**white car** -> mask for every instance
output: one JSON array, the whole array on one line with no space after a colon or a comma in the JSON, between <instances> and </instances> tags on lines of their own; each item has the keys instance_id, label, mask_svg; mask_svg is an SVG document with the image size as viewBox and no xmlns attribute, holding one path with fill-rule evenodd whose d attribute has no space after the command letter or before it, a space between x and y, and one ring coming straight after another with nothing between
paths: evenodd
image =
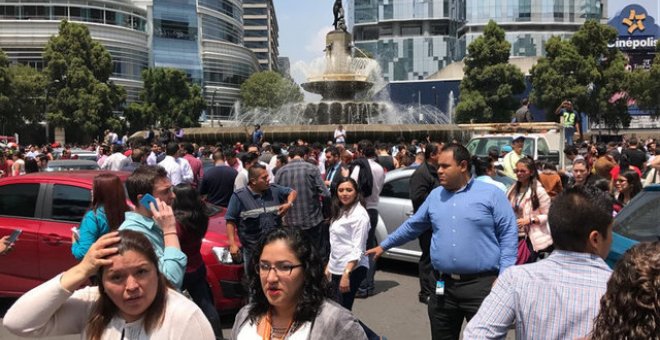
<instances>
[{"instance_id":1,"label":"white car","mask_svg":"<svg viewBox=\"0 0 660 340\"><path fill-rule=\"evenodd\" d=\"M388 235L392 233L406 220L413 215L413 210L412 203L410 199L410 179L415 169L406 168L391 171L386 174L384 185L380 195L379 205L378 206L379 218L376 231L376 239L378 243L384 240ZM417 263L421 255L421 250L417 239L400 246L392 248L383 254L383 257L403 261Z\"/></svg>"}]
</instances>

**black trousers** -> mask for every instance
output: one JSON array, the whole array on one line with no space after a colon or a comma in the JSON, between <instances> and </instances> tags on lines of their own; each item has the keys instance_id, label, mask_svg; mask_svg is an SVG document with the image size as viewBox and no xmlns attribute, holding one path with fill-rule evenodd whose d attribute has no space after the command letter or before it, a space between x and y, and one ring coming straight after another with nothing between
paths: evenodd
<instances>
[{"instance_id":1,"label":"black trousers","mask_svg":"<svg viewBox=\"0 0 660 340\"><path fill-rule=\"evenodd\" d=\"M420 298L434 295L435 287L435 278L430 256L430 247L432 235L432 230L429 229L421 234L418 239L422 253L418 263L420 290L419 294Z\"/></svg>"},{"instance_id":2,"label":"black trousers","mask_svg":"<svg viewBox=\"0 0 660 340\"><path fill-rule=\"evenodd\" d=\"M461 328L464 320L469 321L477 312L484 299L490 292L497 275L495 272L494 274L462 280L454 280L443 274L442 279L445 283L445 288L444 295L435 295L435 289L429 300L428 307L428 313L431 326L432 340L459 340ZM436 272L434 277L438 278L439 276Z\"/></svg>"}]
</instances>

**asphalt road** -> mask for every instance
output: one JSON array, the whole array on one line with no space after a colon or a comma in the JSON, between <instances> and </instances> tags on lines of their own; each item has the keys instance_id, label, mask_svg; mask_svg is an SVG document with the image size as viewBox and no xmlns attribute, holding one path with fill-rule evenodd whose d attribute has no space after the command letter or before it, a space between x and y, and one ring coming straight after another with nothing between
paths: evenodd
<instances>
[{"instance_id":1,"label":"asphalt road","mask_svg":"<svg viewBox=\"0 0 660 340\"><path fill-rule=\"evenodd\" d=\"M408 263L394 261L382 260L379 264L379 269L376 274L376 294L366 299L356 299L353 309L354 314L363 322L380 335L390 340L406 339L404 340L430 339L430 329L426 305L418 302L417 298L418 288L417 265ZM233 316L223 316L223 334L228 338L233 322ZM24 339L12 335L0 325L0 339L5 340ZM0 316L4 314L14 300L6 299L0 299ZM79 335L74 336L50 337L41 339L54 340L79 340ZM515 339L514 333L510 332L506 340Z\"/></svg>"}]
</instances>

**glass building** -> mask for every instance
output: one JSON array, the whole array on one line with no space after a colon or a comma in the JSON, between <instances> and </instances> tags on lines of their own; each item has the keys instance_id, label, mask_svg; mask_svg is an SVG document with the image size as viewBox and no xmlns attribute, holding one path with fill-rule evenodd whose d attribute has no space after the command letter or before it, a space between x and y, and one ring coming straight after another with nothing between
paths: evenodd
<instances>
[{"instance_id":1,"label":"glass building","mask_svg":"<svg viewBox=\"0 0 660 340\"><path fill-rule=\"evenodd\" d=\"M278 70L278 65L279 48L278 41L279 29L274 7L273 0L243 0L244 45L255 53L262 70Z\"/></svg>"},{"instance_id":2,"label":"glass building","mask_svg":"<svg viewBox=\"0 0 660 340\"><path fill-rule=\"evenodd\" d=\"M42 55L46 44L50 37L57 34L60 21L64 19L74 22L85 23L89 29L91 36L105 46L111 55L114 69L110 80L126 88L128 101L136 101L142 87L141 72L149 64L148 26L147 11L126 0L107 1L97 0L76 1L72 0L44 1L9 0L0 2L0 47L8 56L10 60L43 69L44 65Z\"/></svg>"},{"instance_id":3,"label":"glass building","mask_svg":"<svg viewBox=\"0 0 660 340\"><path fill-rule=\"evenodd\" d=\"M506 31L506 38L512 45L512 56L543 56L545 52L544 44L551 36L570 37L587 19L596 19L604 23L607 10L607 0L349 0L346 9L347 17L354 36L355 46L362 50L367 51L379 61L385 79L391 81L424 79L454 61L462 59L466 53L467 46L482 33L489 20L494 20Z\"/></svg>"},{"instance_id":4,"label":"glass building","mask_svg":"<svg viewBox=\"0 0 660 340\"><path fill-rule=\"evenodd\" d=\"M345 9L348 25L352 30L355 47L367 54L371 55L379 61L385 79L389 81L423 79L429 76L448 64L461 58L463 49L458 38L459 31L463 24L465 13L464 0L350 0Z\"/></svg>"},{"instance_id":5,"label":"glass building","mask_svg":"<svg viewBox=\"0 0 660 340\"><path fill-rule=\"evenodd\" d=\"M512 45L511 56L545 56L545 42L553 35L568 39L588 19L598 20L602 23L606 24L607 0L470 0L466 0L466 22L461 39L466 47L482 33L485 26L491 19L497 22L506 32L506 38Z\"/></svg>"},{"instance_id":6,"label":"glass building","mask_svg":"<svg viewBox=\"0 0 660 340\"><path fill-rule=\"evenodd\" d=\"M192 81L202 86L208 107L208 117L216 119L229 118L239 97L240 85L253 73L259 71L259 64L253 52L243 46L243 9L241 0L6 0L0 2L0 47L12 61L34 66L39 69L44 67L42 54L49 37L57 34L59 22L63 19L86 24L93 38L107 48L112 57L114 70L110 79L127 90L127 103L138 101L142 87L141 71L148 67L171 67L184 70Z\"/></svg>"}]
</instances>

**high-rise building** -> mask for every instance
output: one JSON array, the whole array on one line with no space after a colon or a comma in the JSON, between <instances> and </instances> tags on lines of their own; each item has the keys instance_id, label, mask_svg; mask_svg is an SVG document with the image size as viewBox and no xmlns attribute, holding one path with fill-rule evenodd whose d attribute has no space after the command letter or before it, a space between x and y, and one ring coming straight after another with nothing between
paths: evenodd
<instances>
[{"instance_id":1,"label":"high-rise building","mask_svg":"<svg viewBox=\"0 0 660 340\"><path fill-rule=\"evenodd\" d=\"M113 65L112 81L126 89L128 101L136 101L142 86L141 71L148 66L149 60L148 28L149 26L147 9L135 5L129 1L110 1L98 0L76 1L62 0L40 1L21 1L15 0L0 2L0 47L13 62L19 62L40 69L44 67L43 54L45 46L51 36L58 34L58 27L61 20L84 23L88 28L93 39L99 41L111 54Z\"/></svg>"},{"instance_id":2,"label":"high-rise building","mask_svg":"<svg viewBox=\"0 0 660 340\"><path fill-rule=\"evenodd\" d=\"M279 36L279 29L274 7L273 0L243 0L244 45L255 53L262 70L277 70L278 66L279 46L278 40Z\"/></svg>"},{"instance_id":3,"label":"high-rise building","mask_svg":"<svg viewBox=\"0 0 660 340\"><path fill-rule=\"evenodd\" d=\"M464 15L464 0L351 0L346 3L346 13L348 24L352 29L354 44L358 49L356 53L359 57L361 52L372 56L379 61L385 79L390 81L424 79L448 64L460 58L463 50L458 39L458 31L462 27Z\"/></svg>"},{"instance_id":4,"label":"high-rise building","mask_svg":"<svg viewBox=\"0 0 660 340\"><path fill-rule=\"evenodd\" d=\"M83 1L61 0L27 1L9 0L0 2L0 47L12 61L31 65L39 69L43 67L43 50L50 36L57 34L59 22L64 19L85 24L89 29L92 37L106 47L112 56L114 70L111 80L127 89L127 103L139 101L139 93L143 86L141 71L148 67L170 67L184 70L192 81L202 86L209 110L207 116L213 118L229 118L239 97L240 85L253 73L258 71L260 67L254 53L243 45L243 9L241 0L87 0Z\"/></svg>"},{"instance_id":5,"label":"high-rise building","mask_svg":"<svg viewBox=\"0 0 660 340\"><path fill-rule=\"evenodd\" d=\"M463 59L467 46L482 33L487 23L492 19L505 30L507 40L512 44L512 56L543 56L545 52L545 43L551 36L570 37L587 19L595 19L605 23L607 0L407 0L349 0L347 6L347 17L354 36L355 46L370 53L380 63L385 79L391 81L424 79L454 61Z\"/></svg>"},{"instance_id":6,"label":"high-rise building","mask_svg":"<svg viewBox=\"0 0 660 340\"><path fill-rule=\"evenodd\" d=\"M563 38L568 38L582 26L587 19L594 19L606 24L607 8L607 0L516 0L498 1L466 0L466 20L461 39L466 47L483 33L484 28L492 18L506 33L506 38L512 45L511 56L545 56L545 42L552 36L559 36Z\"/></svg>"}]
</instances>

